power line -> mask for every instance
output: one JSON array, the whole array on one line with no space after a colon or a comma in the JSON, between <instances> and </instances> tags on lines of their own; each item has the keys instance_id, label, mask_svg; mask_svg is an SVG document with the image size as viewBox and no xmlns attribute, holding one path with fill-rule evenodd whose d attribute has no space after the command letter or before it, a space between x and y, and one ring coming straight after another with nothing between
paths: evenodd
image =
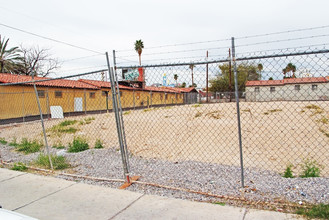
<instances>
[{"instance_id":1,"label":"power line","mask_svg":"<svg viewBox=\"0 0 329 220\"><path fill-rule=\"evenodd\" d=\"M225 46L227 47L223 47L209 48L196 49L186 50L178 50L174 51L160 52L154 53L144 54L143 56L157 55L162 54L180 53L190 52L197 51L199 51L213 50L222 49L226 49L230 47L228 46L229 47ZM128 56L123 56L126 57L132 57L136 55L130 55ZM121 57L116 57L119 58L123 58Z\"/></svg>"},{"instance_id":2,"label":"power line","mask_svg":"<svg viewBox=\"0 0 329 220\"><path fill-rule=\"evenodd\" d=\"M250 44L238 45L235 47L243 47L257 45L264 44L275 43L288 41L301 40L315 38L325 37L329 36L328 34L324 35L319 35L304 37L294 38L278 40L268 41L254 43Z\"/></svg>"},{"instance_id":3,"label":"power line","mask_svg":"<svg viewBox=\"0 0 329 220\"><path fill-rule=\"evenodd\" d=\"M208 43L216 42L227 41L232 40L230 39L220 39L218 40L210 40L206 41L192 42L188 43L174 44L163 45L150 47L145 48L146 50L148 49L152 49L168 47L182 46L189 45L199 44ZM127 49L123 50L119 50L116 52L121 52L130 51L133 49Z\"/></svg>"},{"instance_id":4,"label":"power line","mask_svg":"<svg viewBox=\"0 0 329 220\"><path fill-rule=\"evenodd\" d=\"M321 26L309 28L298 29L285 31L275 32L265 34L253 35L241 37L237 37L234 39L244 39L260 37L274 35L290 33L304 31L308 31L312 30L328 28L329 26L329 25L324 25L326 26Z\"/></svg>"},{"instance_id":5,"label":"power line","mask_svg":"<svg viewBox=\"0 0 329 220\"><path fill-rule=\"evenodd\" d=\"M285 31L275 32L263 34L253 35L238 37L234 38L237 39L244 39L260 37L274 35L292 33L297 32L314 30L328 28L329 26L329 25L327 25L323 26L313 27L309 28L297 29ZM200 44L218 42L225 41L229 41L232 39L230 38L226 38L224 39L213 40L203 41L193 42L177 44L172 44L164 45L149 47L145 48L146 50L149 49L154 49L158 48L171 47L189 45ZM117 52L133 51L131 50L133 49L126 49L122 50L118 50Z\"/></svg>"},{"instance_id":6,"label":"power line","mask_svg":"<svg viewBox=\"0 0 329 220\"><path fill-rule=\"evenodd\" d=\"M35 36L41 38L52 41L58 43L73 47L79 49L95 53L100 54L105 54L94 50L93 50L78 46L68 43L62 41L47 37L37 34L27 31L17 28L1 23L0 24L0 25L14 30L18 31Z\"/></svg>"},{"instance_id":7,"label":"power line","mask_svg":"<svg viewBox=\"0 0 329 220\"><path fill-rule=\"evenodd\" d=\"M103 54L95 54L97 55L93 55L81 57L64 60L62 60L62 62L66 62L78 60L85 59L98 56L105 55Z\"/></svg>"}]
</instances>

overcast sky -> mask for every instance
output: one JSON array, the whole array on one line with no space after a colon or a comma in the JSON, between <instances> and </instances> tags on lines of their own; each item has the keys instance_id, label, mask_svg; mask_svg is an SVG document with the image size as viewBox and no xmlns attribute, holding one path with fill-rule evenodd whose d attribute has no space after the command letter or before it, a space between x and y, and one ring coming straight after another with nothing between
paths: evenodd
<instances>
[{"instance_id":1,"label":"overcast sky","mask_svg":"<svg viewBox=\"0 0 329 220\"><path fill-rule=\"evenodd\" d=\"M308 1L304 0L284 0L266 1L262 0L236 1L204 0L200 1L188 0L167 0L163 1L139 0L95 0L91 1L63 0L50 1L40 0L0 0L0 23L41 35L100 52L119 50L118 56L138 63L138 56L133 50L135 40L142 39L145 47L145 58L151 59L146 55L148 47L225 39L232 37L239 37L314 27L325 26L329 24L329 0ZM53 56L65 60L86 56L95 55L95 53L77 49L33 36L0 25L0 34L10 39L10 46L23 45L37 45L41 47L51 48ZM81 61L63 63L62 72L77 69L83 65L88 67L99 66L106 64L103 56L100 56ZM217 46L229 45L230 41L225 42L214 42L210 44L186 45L183 49L200 48L207 48ZM328 37L315 39L314 43L328 43ZM158 48L158 51L173 51L179 49L175 47ZM298 37L302 34L308 37L308 33L296 33L282 38ZM261 40L277 39L281 36L270 36ZM324 34L328 33L328 28L318 33ZM132 52L119 51L132 48Z\"/></svg>"}]
</instances>

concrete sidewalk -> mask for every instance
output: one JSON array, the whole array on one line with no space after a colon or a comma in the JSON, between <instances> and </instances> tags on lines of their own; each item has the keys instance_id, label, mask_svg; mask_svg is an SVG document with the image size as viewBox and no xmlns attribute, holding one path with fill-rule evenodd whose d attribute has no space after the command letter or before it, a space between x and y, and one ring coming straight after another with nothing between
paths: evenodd
<instances>
[{"instance_id":1,"label":"concrete sidewalk","mask_svg":"<svg viewBox=\"0 0 329 220\"><path fill-rule=\"evenodd\" d=\"M268 211L252 210L228 206L223 206L212 204L195 202L158 196L148 195L122 190L73 182L51 177L41 176L22 172L18 172L5 169L0 169L0 204L5 209L12 210L33 217L41 219L111 219L240 219L264 219L268 220L275 219L298 219L296 215Z\"/></svg>"}]
</instances>

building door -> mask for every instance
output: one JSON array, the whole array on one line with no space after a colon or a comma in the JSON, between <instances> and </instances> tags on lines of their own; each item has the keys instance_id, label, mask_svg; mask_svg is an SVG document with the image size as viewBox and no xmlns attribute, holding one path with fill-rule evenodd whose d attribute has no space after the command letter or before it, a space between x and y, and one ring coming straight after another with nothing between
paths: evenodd
<instances>
[{"instance_id":1,"label":"building door","mask_svg":"<svg viewBox=\"0 0 329 220\"><path fill-rule=\"evenodd\" d=\"M78 98L74 98L74 110L75 112L82 111L83 111L83 101L82 97L76 97Z\"/></svg>"}]
</instances>

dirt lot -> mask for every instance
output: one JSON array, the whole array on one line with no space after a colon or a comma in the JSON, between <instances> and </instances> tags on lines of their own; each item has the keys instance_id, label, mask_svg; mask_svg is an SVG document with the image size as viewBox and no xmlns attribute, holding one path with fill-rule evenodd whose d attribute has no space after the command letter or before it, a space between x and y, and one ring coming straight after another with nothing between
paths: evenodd
<instances>
[{"instance_id":1,"label":"dirt lot","mask_svg":"<svg viewBox=\"0 0 329 220\"><path fill-rule=\"evenodd\" d=\"M124 113L124 124L126 132L128 149L135 156L146 158L159 158L174 161L185 161L189 160L231 165L240 165L236 103L219 103L217 104L208 104L179 106L130 111ZM329 168L327 161L329 157L329 102L320 102L244 102L240 103L241 115L242 141L244 158L244 162L247 167L255 167L282 172L290 162L299 170L304 159L313 159L323 166L322 174L329 175ZM74 136L83 136L93 148L97 139L102 140L105 147L113 147L118 148L117 134L115 120L113 112L104 114L73 117L57 120L48 120L45 124L50 145L61 144L66 146L72 141ZM15 137L18 142L23 138L43 140L40 121L31 123L19 124L10 126L0 127L0 137L11 142ZM74 129L61 132L55 126L66 120L76 120L74 124L64 127Z\"/></svg>"}]
</instances>

